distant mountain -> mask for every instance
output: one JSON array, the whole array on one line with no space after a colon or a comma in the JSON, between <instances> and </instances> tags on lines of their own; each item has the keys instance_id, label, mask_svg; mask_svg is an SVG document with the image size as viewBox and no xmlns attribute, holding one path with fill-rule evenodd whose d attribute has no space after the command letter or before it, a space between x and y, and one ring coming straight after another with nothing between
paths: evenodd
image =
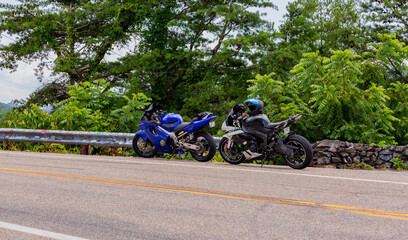
<instances>
[{"instance_id":1,"label":"distant mountain","mask_svg":"<svg viewBox=\"0 0 408 240\"><path fill-rule=\"evenodd\" d=\"M12 109L13 107L17 107L17 105L12 103L7 103L9 104L3 103L0 102L0 110L6 111Z\"/></svg>"}]
</instances>

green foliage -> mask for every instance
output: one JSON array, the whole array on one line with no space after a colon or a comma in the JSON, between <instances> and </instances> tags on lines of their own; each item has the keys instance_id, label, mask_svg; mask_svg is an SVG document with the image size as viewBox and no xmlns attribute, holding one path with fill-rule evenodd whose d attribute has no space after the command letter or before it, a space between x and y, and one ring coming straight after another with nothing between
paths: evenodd
<instances>
[{"instance_id":1,"label":"green foliage","mask_svg":"<svg viewBox=\"0 0 408 240\"><path fill-rule=\"evenodd\" d=\"M39 129L49 129L75 131L103 131L112 132L116 131L123 132L137 132L139 120L143 112L141 108L147 106L151 100L141 93L133 94L131 98L108 89L109 83L104 80L95 80L93 83L89 82L79 83L69 87L69 92L70 98L56 104L54 114L49 114L42 110L37 106L33 104L27 109L15 109L5 114L1 120L0 127Z\"/></svg>"},{"instance_id":2,"label":"green foliage","mask_svg":"<svg viewBox=\"0 0 408 240\"><path fill-rule=\"evenodd\" d=\"M395 170L399 171L404 170L408 170L408 164L404 163L404 162L401 158L397 157L395 158L394 158L390 161L394 164L392 166Z\"/></svg>"},{"instance_id":3,"label":"green foliage","mask_svg":"<svg viewBox=\"0 0 408 240\"><path fill-rule=\"evenodd\" d=\"M0 46L0 68L15 70L20 60L40 61L39 70L47 67L53 71L53 78L31 96L26 105L1 115L0 123L1 127L131 132L137 131L142 107L152 100L163 104L168 112L179 112L189 118L202 111L213 111L217 116L218 128L233 105L251 96L264 100L266 113L272 121L279 121L298 113L304 115L293 128L311 141L329 138L356 142L382 144L408 144L408 68L406 62L408 58L407 35L407 3L399 0L339 0L295 0L288 4L284 21L277 31L258 14L248 10L256 8L275 8L273 1L253 0L221 1L150 1L130 0L72 1L24 0L20 5L0 4L0 32L17 40ZM42 112L38 106L55 105L54 112L49 114ZM46 59L50 56L57 56L52 61Z\"/></svg>"},{"instance_id":4,"label":"green foliage","mask_svg":"<svg viewBox=\"0 0 408 240\"><path fill-rule=\"evenodd\" d=\"M135 132L140 129L138 127L139 120L143 114L142 109L150 104L151 99L147 97L141 93L136 94L132 94L132 99L124 95L122 96L128 103L122 107L112 111L110 114L111 123L115 118L115 122L112 124L117 124L116 131L119 132L124 132L131 133Z\"/></svg>"},{"instance_id":5,"label":"green foliage","mask_svg":"<svg viewBox=\"0 0 408 240\"><path fill-rule=\"evenodd\" d=\"M355 164L355 168L359 169L368 170L374 170L374 167L364 162L362 162L358 163L356 166Z\"/></svg>"},{"instance_id":6,"label":"green foliage","mask_svg":"<svg viewBox=\"0 0 408 240\"><path fill-rule=\"evenodd\" d=\"M408 47L405 43L401 42L397 39L395 34L387 35L389 34L379 34L377 35L381 42L376 43L372 43L368 44L371 48L377 64L380 64L382 69L388 72L391 72L390 76L390 80L399 81L403 82L408 83L408 77L407 75L408 67L406 63L406 59L408 58Z\"/></svg>"},{"instance_id":7,"label":"green foliage","mask_svg":"<svg viewBox=\"0 0 408 240\"><path fill-rule=\"evenodd\" d=\"M27 109L20 108L16 108L2 115L0 125L3 128L13 128L34 129L51 129L53 125L52 116L46 112L41 110L37 105L31 104L29 108Z\"/></svg>"},{"instance_id":8,"label":"green foliage","mask_svg":"<svg viewBox=\"0 0 408 240\"><path fill-rule=\"evenodd\" d=\"M271 121L275 122L284 120L290 116L297 114L302 114L303 118L297 122L296 129L300 131L299 133L304 133L308 128L310 123L309 118L311 112L307 105L300 97L298 88L290 82L284 82L272 79L273 74L269 75L257 75L256 78L248 81L251 85L248 89L250 98L255 98L257 97L265 103L265 112Z\"/></svg>"},{"instance_id":9,"label":"green foliage","mask_svg":"<svg viewBox=\"0 0 408 240\"><path fill-rule=\"evenodd\" d=\"M408 2L405 0L362 0L361 3L362 11L366 21L370 23L370 27L368 28L370 36L374 36L378 33L397 33L401 41L408 42L408 33L407 29L408 25L408 18L407 14L408 10Z\"/></svg>"},{"instance_id":10,"label":"green foliage","mask_svg":"<svg viewBox=\"0 0 408 240\"><path fill-rule=\"evenodd\" d=\"M291 70L293 76L291 80L286 82L277 81L268 76L259 76L254 80L249 81L254 85L249 88L250 97L258 97L266 103L266 111L274 121L282 120L290 115L300 113L307 117L299 121L302 134L312 141L328 138L344 140L354 142L395 144L394 125L400 122L389 104L391 99L383 87L373 83L365 88L366 83L362 77L364 64L364 59L351 50L332 51L330 58L320 57L318 52L304 54L298 65ZM398 103L400 100L395 99Z\"/></svg>"}]
</instances>

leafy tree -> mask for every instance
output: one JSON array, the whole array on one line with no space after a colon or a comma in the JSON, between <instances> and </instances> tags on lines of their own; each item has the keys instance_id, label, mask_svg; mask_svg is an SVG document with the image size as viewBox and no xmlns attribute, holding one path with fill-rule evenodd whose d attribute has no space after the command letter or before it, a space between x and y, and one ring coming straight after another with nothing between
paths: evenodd
<instances>
[{"instance_id":1,"label":"leafy tree","mask_svg":"<svg viewBox=\"0 0 408 240\"><path fill-rule=\"evenodd\" d=\"M408 36L407 32L408 28L408 2L405 0L363 0L361 5L363 9L363 12L369 24L367 28L371 33L372 40L376 40L375 38L378 33L384 34L387 33L387 34L396 33L400 40L406 43L408 42Z\"/></svg>"},{"instance_id":2,"label":"leafy tree","mask_svg":"<svg viewBox=\"0 0 408 240\"><path fill-rule=\"evenodd\" d=\"M387 89L387 95L391 98L388 102L389 107L394 110L394 116L400 120L394 124L395 132L395 138L399 145L408 145L408 84L399 82L395 83L391 83L391 87Z\"/></svg>"},{"instance_id":3,"label":"leafy tree","mask_svg":"<svg viewBox=\"0 0 408 240\"><path fill-rule=\"evenodd\" d=\"M110 120L111 124L115 125L117 127L111 129L116 132L122 132L131 133L135 132L139 130L138 123L144 112L140 109L147 107L150 103L148 102L152 100L141 93L133 94L131 99L125 95L121 96L127 101L127 104L122 107L112 111L110 114Z\"/></svg>"},{"instance_id":4,"label":"leafy tree","mask_svg":"<svg viewBox=\"0 0 408 240\"><path fill-rule=\"evenodd\" d=\"M271 43L266 46L267 52L261 59L261 63L267 71L261 74L268 74L275 71L277 80L285 81L291 77L290 71L302 57L304 53L318 52L322 57L329 57L332 50L341 50L352 49L361 54L365 48L365 39L363 30L364 20L360 16L358 0L343 0L339 1L327 0L296 0L288 4L283 24L279 27L279 31L274 33L271 39Z\"/></svg>"},{"instance_id":5,"label":"leafy tree","mask_svg":"<svg viewBox=\"0 0 408 240\"><path fill-rule=\"evenodd\" d=\"M187 109L181 112L189 115L205 110L210 110L216 112L220 109L225 109L228 100L239 100L246 96L246 80L252 77L252 72L260 69L254 56L260 52L258 46L264 41L269 41L266 36L267 23L261 19L259 13L253 13L247 8L256 7L275 7L268 1L253 0L249 1L222 1L213 1L163 1L149 21L150 24L143 33L143 48L130 60L138 62L138 67L132 74L132 84L145 92L150 92L149 96L166 106L175 110ZM159 38L160 44L156 44ZM203 109L203 105L209 107Z\"/></svg>"},{"instance_id":6,"label":"leafy tree","mask_svg":"<svg viewBox=\"0 0 408 240\"><path fill-rule=\"evenodd\" d=\"M297 122L296 129L301 134L306 134L311 125L310 117L312 113L307 105L300 96L297 86L292 84L288 81L284 82L276 80L272 78L273 74L262 76L258 75L253 79L247 81L251 84L248 89L250 98L258 98L264 102L265 106L265 111L271 122L275 122L284 120L296 114L302 114L303 118Z\"/></svg>"},{"instance_id":7,"label":"leafy tree","mask_svg":"<svg viewBox=\"0 0 408 240\"><path fill-rule=\"evenodd\" d=\"M7 45L0 46L0 68L16 69L19 61L40 61L39 70L45 67L52 68L53 72L58 78L50 82L45 82L43 88L30 97L32 102L38 102L42 105L52 104L67 98L67 86L92 79L104 78L111 82L122 81L123 74L131 71L134 66L120 64L119 61L106 61L108 55L113 54L116 47L126 46L132 39L134 33L141 28L154 5L154 1L124 0L119 2L114 0L97 0L93 1L77 0L72 1L60 0L51 1L45 0L19 0L20 4L13 5L0 3L0 33L6 33L16 38L16 41ZM51 62L47 59L57 57Z\"/></svg>"},{"instance_id":8,"label":"leafy tree","mask_svg":"<svg viewBox=\"0 0 408 240\"><path fill-rule=\"evenodd\" d=\"M390 81L400 81L408 84L408 67L406 61L408 58L408 47L405 43L401 42L397 39L395 34L387 35L389 34L378 34L377 36L381 41L377 43L373 43L369 44L372 50L374 57L374 64L378 64L381 65L376 68L381 69L387 71L383 75Z\"/></svg>"},{"instance_id":9,"label":"leafy tree","mask_svg":"<svg viewBox=\"0 0 408 240\"><path fill-rule=\"evenodd\" d=\"M74 130L100 131L121 132L136 132L138 129L138 123L142 113L141 109L149 104L150 99L141 93L135 94L130 98L112 90L104 91L104 89L109 89L110 83L103 80L94 80L96 81L80 83L69 87L69 92L70 98L60 102L54 106L57 108L53 115L55 123L55 127L59 129Z\"/></svg>"},{"instance_id":10,"label":"leafy tree","mask_svg":"<svg viewBox=\"0 0 408 240\"><path fill-rule=\"evenodd\" d=\"M252 8L276 7L270 1L258 0L244 0L176 1L172 0L154 1L126 0L121 1L107 0L87 1L83 0L69 1L27 0L18 5L0 4L0 32L17 37L17 41L9 45L1 47L0 67L15 69L19 60L42 60L39 68L49 66L57 78L50 82L46 82L44 86L31 96L29 101L44 105L52 104L68 98L68 85L102 78L111 83L110 88L117 87L130 96L141 91L170 110L186 109L185 114L194 114L198 111L224 109L228 100L238 100L247 95L247 80L263 69L258 60L258 56L264 55L264 46L272 43L268 32L272 27L262 19L260 13L248 10ZM57 57L53 62L47 62L46 57ZM115 54L120 50L121 57L108 57ZM201 87L214 89L210 94ZM204 109L205 104L210 107Z\"/></svg>"},{"instance_id":11,"label":"leafy tree","mask_svg":"<svg viewBox=\"0 0 408 240\"><path fill-rule=\"evenodd\" d=\"M27 109L21 108L14 108L7 112L2 114L0 120L0 127L5 128L12 128L33 129L51 129L53 125L52 115L48 114L47 112L43 111L35 104L31 104Z\"/></svg>"},{"instance_id":12,"label":"leafy tree","mask_svg":"<svg viewBox=\"0 0 408 240\"><path fill-rule=\"evenodd\" d=\"M301 101L296 101L295 106L303 102L309 104L305 108L311 110L310 119L311 123L307 125L309 131L305 131L306 136L312 140L319 140L324 138L345 140L354 142L395 144L393 133L395 129L392 124L399 120L388 105L389 98L384 88L373 83L365 89L365 83L362 77L363 62L360 56L350 50L333 51L331 58L320 57L318 52L304 54L304 58L291 71L294 75L290 82L292 87L296 89L300 94ZM288 97L290 93L287 93L283 96ZM297 92L292 90L290 92Z\"/></svg>"}]
</instances>

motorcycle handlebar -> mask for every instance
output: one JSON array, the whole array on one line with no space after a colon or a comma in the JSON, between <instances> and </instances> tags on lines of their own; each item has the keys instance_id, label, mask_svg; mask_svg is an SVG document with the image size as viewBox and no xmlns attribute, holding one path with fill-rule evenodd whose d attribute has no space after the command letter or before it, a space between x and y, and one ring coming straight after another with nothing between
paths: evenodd
<instances>
[{"instance_id":1,"label":"motorcycle handlebar","mask_svg":"<svg viewBox=\"0 0 408 240\"><path fill-rule=\"evenodd\" d=\"M302 116L301 114L295 114L297 115L290 116L288 119L288 123L292 123L300 119Z\"/></svg>"}]
</instances>

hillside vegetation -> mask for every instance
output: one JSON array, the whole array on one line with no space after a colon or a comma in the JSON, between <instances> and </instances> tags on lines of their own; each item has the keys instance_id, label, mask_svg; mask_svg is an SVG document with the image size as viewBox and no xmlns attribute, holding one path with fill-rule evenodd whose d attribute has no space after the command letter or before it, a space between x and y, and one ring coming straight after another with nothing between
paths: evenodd
<instances>
[{"instance_id":1,"label":"hillside vegetation","mask_svg":"<svg viewBox=\"0 0 408 240\"><path fill-rule=\"evenodd\" d=\"M161 103L168 112L179 112L188 120L201 111L213 111L218 117L215 135L233 105L254 96L265 102L267 114L272 121L280 121L293 114L303 114L294 129L312 142L327 138L371 144L408 145L408 70L406 62L408 54L408 2L400 0L296 0L289 3L282 23L278 29L250 9L275 8L273 1L245 0L173 1L110 0L90 1L77 0L71 1L26 0L17 5L0 4L0 33L6 33L19 40L0 47L0 68L17 69L20 60L39 61L39 74L45 66L53 70L53 78L41 80L44 85L21 102L21 107L4 115L0 121L0 127L37 128L133 132L137 130L141 109L152 101ZM55 111L48 113L39 111L40 107L53 105ZM49 56L57 56L50 62Z\"/></svg>"}]
</instances>

